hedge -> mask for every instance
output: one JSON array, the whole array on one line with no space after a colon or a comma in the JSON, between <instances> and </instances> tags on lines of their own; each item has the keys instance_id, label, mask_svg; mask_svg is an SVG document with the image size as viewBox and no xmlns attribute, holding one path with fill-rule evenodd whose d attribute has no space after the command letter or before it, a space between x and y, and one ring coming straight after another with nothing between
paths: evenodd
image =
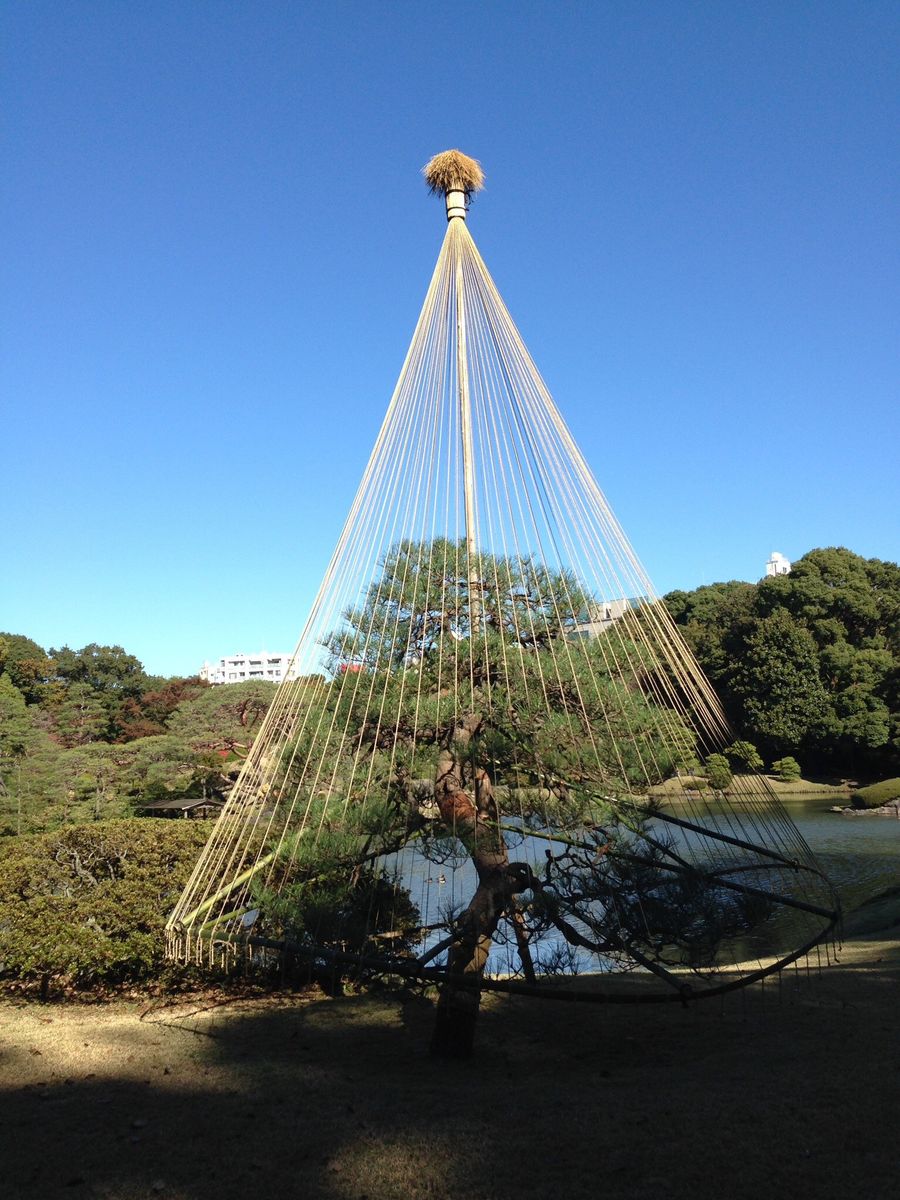
<instances>
[{"instance_id":1,"label":"hedge","mask_svg":"<svg viewBox=\"0 0 900 1200\"><path fill-rule=\"evenodd\" d=\"M53 832L0 840L0 982L40 983L45 993L52 982L79 989L137 982L157 972L163 966L163 927L211 828L206 823L155 819L111 820L67 827Z\"/></svg>"}]
</instances>

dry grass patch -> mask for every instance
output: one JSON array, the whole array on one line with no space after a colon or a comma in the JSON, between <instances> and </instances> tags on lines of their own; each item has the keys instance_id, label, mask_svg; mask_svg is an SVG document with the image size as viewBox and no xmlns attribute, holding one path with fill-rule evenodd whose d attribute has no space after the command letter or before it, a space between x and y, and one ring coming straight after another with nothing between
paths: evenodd
<instances>
[{"instance_id":1,"label":"dry grass patch","mask_svg":"<svg viewBox=\"0 0 900 1200\"><path fill-rule=\"evenodd\" d=\"M179 1200L247 1200L249 1196L324 1197L340 1200L453 1197L490 1200L682 1198L808 1195L824 1200L862 1193L870 1200L894 1194L897 1145L881 1117L897 1103L896 997L900 974L899 943L871 937L857 942L819 978L789 972L781 984L685 1009L675 1004L642 1009L541 1003L490 995L485 1002L476 1060L463 1064L436 1063L426 1054L433 1012L429 1003L371 996L332 1000L311 996L102 1006L0 1004L0 1094L9 1148L3 1159L7 1195L24 1200L79 1196L102 1200L166 1196Z\"/></svg>"}]
</instances>

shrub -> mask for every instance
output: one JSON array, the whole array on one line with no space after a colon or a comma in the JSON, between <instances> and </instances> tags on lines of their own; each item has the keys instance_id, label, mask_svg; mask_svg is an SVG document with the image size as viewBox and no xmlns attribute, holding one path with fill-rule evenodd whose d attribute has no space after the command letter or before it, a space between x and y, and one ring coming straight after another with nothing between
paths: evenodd
<instances>
[{"instance_id":1,"label":"shrub","mask_svg":"<svg viewBox=\"0 0 900 1200\"><path fill-rule=\"evenodd\" d=\"M732 774L728 760L723 754L710 754L706 760L706 774L709 785L716 790L724 790L732 783Z\"/></svg>"},{"instance_id":2,"label":"shrub","mask_svg":"<svg viewBox=\"0 0 900 1200\"><path fill-rule=\"evenodd\" d=\"M882 781L860 789L852 793L851 798L854 808L876 808L886 805L892 801L900 798L900 776Z\"/></svg>"},{"instance_id":3,"label":"shrub","mask_svg":"<svg viewBox=\"0 0 900 1200\"><path fill-rule=\"evenodd\" d=\"M754 744L745 740L738 740L725 749L724 753L733 768L737 770L760 770L763 766L763 761Z\"/></svg>"},{"instance_id":4,"label":"shrub","mask_svg":"<svg viewBox=\"0 0 900 1200\"><path fill-rule=\"evenodd\" d=\"M801 778L801 766L793 756L786 756L772 763L772 771L780 781L790 782Z\"/></svg>"},{"instance_id":5,"label":"shrub","mask_svg":"<svg viewBox=\"0 0 900 1200\"><path fill-rule=\"evenodd\" d=\"M116 820L66 827L52 832L4 840L0 845L0 981L41 982L45 991L51 980L78 988L134 982L147 977L163 965L163 927L210 829L202 823L155 820Z\"/></svg>"}]
</instances>

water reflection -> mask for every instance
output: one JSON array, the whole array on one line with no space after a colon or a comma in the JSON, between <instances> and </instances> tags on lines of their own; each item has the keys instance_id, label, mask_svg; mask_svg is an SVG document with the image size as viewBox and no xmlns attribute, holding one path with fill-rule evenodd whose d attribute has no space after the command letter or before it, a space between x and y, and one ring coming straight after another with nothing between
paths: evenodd
<instances>
[{"instance_id":1,"label":"water reflection","mask_svg":"<svg viewBox=\"0 0 900 1200\"><path fill-rule=\"evenodd\" d=\"M829 811L832 799L801 797L783 799L785 809L838 894L845 913L900 882L900 820L877 816L846 817ZM470 901L477 884L474 868L465 853L446 866L409 852L385 864L397 871L419 908L425 923L438 924ZM806 942L822 928L823 918L776 904L771 916L752 932L721 948L720 961L747 961L786 953ZM510 859L529 862L538 871L548 849L558 854L564 847L527 837L520 839L510 838ZM517 969L519 960L514 947L498 941L492 949L487 970L501 975ZM782 868L773 869L769 878L763 873L754 882L763 889L790 895L795 890ZM594 971L613 968L615 964L599 961L593 954L577 953L569 966L576 971ZM705 839L689 833L683 839L691 847L695 861L710 860L709 851L704 849ZM717 828L717 814L711 809L703 814L704 821ZM553 945L557 939L549 938L543 951L550 954L567 947ZM445 935L437 932L423 943L423 950ZM831 907L824 888L822 906ZM679 805L670 805L671 813L678 815Z\"/></svg>"},{"instance_id":2,"label":"water reflection","mask_svg":"<svg viewBox=\"0 0 900 1200\"><path fill-rule=\"evenodd\" d=\"M900 882L900 820L873 814L851 817L829 812L831 800L801 798L785 800L785 807L838 892L845 912L851 911L865 901Z\"/></svg>"},{"instance_id":3,"label":"water reflection","mask_svg":"<svg viewBox=\"0 0 900 1200\"><path fill-rule=\"evenodd\" d=\"M900 821L877 815L847 816L831 811L832 797L782 797L783 806L813 853L819 865L837 893L845 915L900 882ZM762 959L787 953L807 941L815 929L815 922L807 915L779 905L768 919L750 933L724 947L722 956L742 960Z\"/></svg>"}]
</instances>

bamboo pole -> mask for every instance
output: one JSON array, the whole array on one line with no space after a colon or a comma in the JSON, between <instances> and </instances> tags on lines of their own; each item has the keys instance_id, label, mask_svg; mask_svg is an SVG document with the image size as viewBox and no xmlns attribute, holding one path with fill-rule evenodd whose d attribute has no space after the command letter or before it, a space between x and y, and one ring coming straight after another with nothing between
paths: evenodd
<instances>
[{"instance_id":1,"label":"bamboo pole","mask_svg":"<svg viewBox=\"0 0 900 1200\"><path fill-rule=\"evenodd\" d=\"M249 880L255 874L273 861L276 855L272 852L258 860L249 868L237 876L205 900L182 919L181 923L182 927L187 927L200 915L210 909L215 902L228 896L239 886Z\"/></svg>"},{"instance_id":2,"label":"bamboo pole","mask_svg":"<svg viewBox=\"0 0 900 1200\"><path fill-rule=\"evenodd\" d=\"M477 513L475 489L474 453L466 339L466 315L462 259L457 246L455 281L457 390L459 406L462 449L470 629L470 638L474 638L480 626L481 616L480 587L477 552ZM465 220L464 209L454 209L454 217ZM450 199L448 195L448 215L450 212Z\"/></svg>"}]
</instances>

